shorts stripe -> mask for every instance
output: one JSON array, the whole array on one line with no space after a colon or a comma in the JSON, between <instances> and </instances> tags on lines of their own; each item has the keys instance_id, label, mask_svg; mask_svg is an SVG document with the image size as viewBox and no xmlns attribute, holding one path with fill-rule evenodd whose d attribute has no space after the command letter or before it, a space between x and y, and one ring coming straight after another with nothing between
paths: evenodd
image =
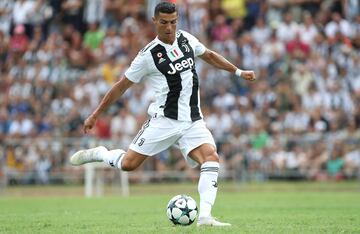
<instances>
[{"instance_id":1,"label":"shorts stripe","mask_svg":"<svg viewBox=\"0 0 360 234\"><path fill-rule=\"evenodd\" d=\"M135 137L133 141L133 144L137 144L136 143L139 138L143 133L148 126L149 128L150 120L152 119L149 119L145 121L142 127L138 133Z\"/></svg>"}]
</instances>

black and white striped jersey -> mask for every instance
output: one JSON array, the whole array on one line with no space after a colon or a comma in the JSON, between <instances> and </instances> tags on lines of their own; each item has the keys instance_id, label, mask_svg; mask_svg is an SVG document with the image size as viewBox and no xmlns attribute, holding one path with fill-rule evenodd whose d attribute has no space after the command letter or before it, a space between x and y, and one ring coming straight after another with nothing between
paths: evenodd
<instances>
[{"instance_id":1,"label":"black and white striped jersey","mask_svg":"<svg viewBox=\"0 0 360 234\"><path fill-rule=\"evenodd\" d=\"M176 39L172 45L163 43L157 37L140 51L124 75L131 81L137 83L144 79L148 80L155 92L155 101L150 104L148 111L149 115L161 115L173 119L184 121L196 121L203 117L200 109L199 90L199 83L198 76L195 69L195 57L203 54L206 50L205 46L201 43L192 35L184 31L179 30L176 34Z\"/></svg>"}]
</instances>

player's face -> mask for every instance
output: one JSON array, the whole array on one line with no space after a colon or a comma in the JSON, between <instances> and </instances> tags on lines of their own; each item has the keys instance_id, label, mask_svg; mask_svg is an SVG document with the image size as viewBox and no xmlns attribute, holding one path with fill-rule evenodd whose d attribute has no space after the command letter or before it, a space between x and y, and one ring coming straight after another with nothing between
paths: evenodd
<instances>
[{"instance_id":1,"label":"player's face","mask_svg":"<svg viewBox=\"0 0 360 234\"><path fill-rule=\"evenodd\" d=\"M158 16L153 17L153 21L155 25L159 40L163 41L163 42L168 44L172 44L175 40L176 29L178 16L177 12L171 13L172 14L162 13L160 12Z\"/></svg>"}]
</instances>

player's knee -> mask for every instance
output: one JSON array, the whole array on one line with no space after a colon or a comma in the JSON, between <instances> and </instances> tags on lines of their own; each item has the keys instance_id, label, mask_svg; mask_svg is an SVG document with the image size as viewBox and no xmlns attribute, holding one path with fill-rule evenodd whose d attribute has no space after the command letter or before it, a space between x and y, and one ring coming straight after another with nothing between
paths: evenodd
<instances>
[{"instance_id":1,"label":"player's knee","mask_svg":"<svg viewBox=\"0 0 360 234\"><path fill-rule=\"evenodd\" d=\"M210 152L202 157L200 160L200 164L202 165L203 163L212 161L213 162L219 162L219 157L216 151L212 152Z\"/></svg>"},{"instance_id":2,"label":"player's knee","mask_svg":"<svg viewBox=\"0 0 360 234\"><path fill-rule=\"evenodd\" d=\"M121 164L121 169L124 171L131 171L135 169L136 169L136 165L134 165L134 163L130 160L128 160L124 159Z\"/></svg>"},{"instance_id":3,"label":"player's knee","mask_svg":"<svg viewBox=\"0 0 360 234\"><path fill-rule=\"evenodd\" d=\"M219 162L219 157L214 146L207 144L206 144L197 148L190 152L189 156L194 160L201 165L206 162L211 161L215 162Z\"/></svg>"},{"instance_id":4,"label":"player's knee","mask_svg":"<svg viewBox=\"0 0 360 234\"><path fill-rule=\"evenodd\" d=\"M206 155L204 160L205 162L210 161L220 162L219 161L219 157L216 151L214 151L211 153Z\"/></svg>"}]
</instances>

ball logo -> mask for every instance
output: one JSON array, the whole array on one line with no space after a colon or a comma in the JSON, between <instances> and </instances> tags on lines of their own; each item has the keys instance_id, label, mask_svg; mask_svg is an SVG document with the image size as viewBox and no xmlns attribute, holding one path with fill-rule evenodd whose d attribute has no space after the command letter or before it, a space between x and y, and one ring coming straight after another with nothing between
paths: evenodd
<instances>
[{"instance_id":1,"label":"ball logo","mask_svg":"<svg viewBox=\"0 0 360 234\"><path fill-rule=\"evenodd\" d=\"M174 64L172 63L169 64L171 71L170 69L167 73L171 75L175 74L178 70L180 72L185 69L190 68L190 69L193 68L194 64L194 60L191 58L187 58L187 59L180 61Z\"/></svg>"}]
</instances>

